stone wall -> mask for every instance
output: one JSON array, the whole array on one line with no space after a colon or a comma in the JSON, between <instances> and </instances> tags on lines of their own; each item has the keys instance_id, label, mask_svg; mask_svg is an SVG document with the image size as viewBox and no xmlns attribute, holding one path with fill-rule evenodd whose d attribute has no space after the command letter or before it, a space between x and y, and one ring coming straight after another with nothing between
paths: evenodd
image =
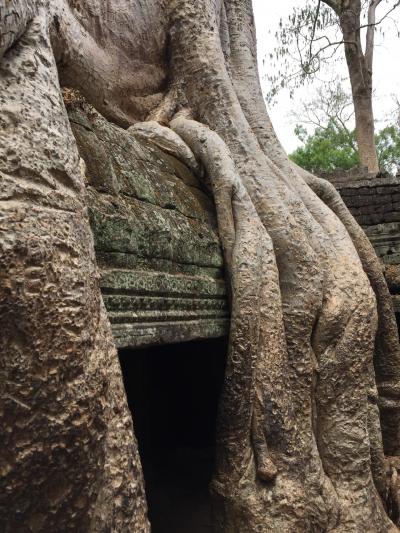
<instances>
[{"instance_id":1,"label":"stone wall","mask_svg":"<svg viewBox=\"0 0 400 533\"><path fill-rule=\"evenodd\" d=\"M105 304L109 314L117 347L134 347L222 336L227 333L229 318L223 274L223 260L217 233L213 202L194 175L180 161L164 152L149 141L145 141L105 120L85 103L68 104L70 121L80 154L86 165L88 203L97 259L101 273L101 285Z\"/></svg>"},{"instance_id":2,"label":"stone wall","mask_svg":"<svg viewBox=\"0 0 400 533\"><path fill-rule=\"evenodd\" d=\"M400 176L377 175L371 175L361 169L357 169L347 172L325 174L321 176L333 183L340 193L344 201L369 238L382 262L390 290L392 294L396 312L400 313Z\"/></svg>"}]
</instances>

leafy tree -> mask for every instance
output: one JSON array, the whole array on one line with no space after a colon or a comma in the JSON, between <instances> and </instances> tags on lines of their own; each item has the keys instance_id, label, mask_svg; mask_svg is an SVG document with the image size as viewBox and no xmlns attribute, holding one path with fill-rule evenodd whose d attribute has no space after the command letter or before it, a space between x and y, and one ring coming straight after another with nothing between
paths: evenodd
<instances>
[{"instance_id":1,"label":"leafy tree","mask_svg":"<svg viewBox=\"0 0 400 533\"><path fill-rule=\"evenodd\" d=\"M394 124L384 128L375 135L375 142L377 149L380 170L390 173L396 173L400 172L400 125Z\"/></svg>"},{"instance_id":2,"label":"leafy tree","mask_svg":"<svg viewBox=\"0 0 400 533\"><path fill-rule=\"evenodd\" d=\"M352 118L354 114L351 95L343 87L340 80L333 80L328 83L323 84L318 88L314 97L301 102L296 110L290 114L297 122L295 133L303 145L298 148L290 155L291 159L305 169L316 172L329 171L336 169L346 170L360 164L357 146L357 141ZM382 172L396 173L399 166L400 151L399 146L400 124L398 119L399 111L398 99L394 97L396 108L392 114L395 118L395 123L387 126L376 134L374 140L378 158L379 168ZM313 133L308 133L311 126Z\"/></svg>"},{"instance_id":3,"label":"leafy tree","mask_svg":"<svg viewBox=\"0 0 400 533\"><path fill-rule=\"evenodd\" d=\"M354 131L350 132L346 129L337 127L331 120L326 128L319 127L309 136L304 127L297 125L295 131L296 135L305 145L296 149L289 157L293 161L303 168L316 173L323 171L331 171L337 169L341 169L346 170L357 166L359 162L357 150L355 148L355 135Z\"/></svg>"},{"instance_id":4,"label":"leafy tree","mask_svg":"<svg viewBox=\"0 0 400 533\"><path fill-rule=\"evenodd\" d=\"M372 102L373 58L376 29L400 3L400 1L378 0L308 0L299 8L295 8L287 20L281 22L277 36L279 44L275 51L277 60L282 64L281 70L269 77L273 87L272 96L279 88L287 86L297 87L319 71L322 64L330 62L336 58L336 53L343 45L345 54L352 91L352 95L355 113L356 135L360 162L372 172L378 171L378 159L374 142L374 122ZM383 15L377 18L376 11L380 3L387 3L388 7ZM298 61L293 61L294 56Z\"/></svg>"},{"instance_id":5,"label":"leafy tree","mask_svg":"<svg viewBox=\"0 0 400 533\"><path fill-rule=\"evenodd\" d=\"M338 169L348 170L359 164L358 152L356 148L356 135L354 130L350 131L346 128L337 126L331 119L326 127L317 127L311 135L301 124L296 126L295 133L303 145L290 154L290 159L306 170L316 173ZM393 174L400 170L400 128L395 124L384 128L375 135L375 144L378 156L380 171Z\"/></svg>"}]
</instances>

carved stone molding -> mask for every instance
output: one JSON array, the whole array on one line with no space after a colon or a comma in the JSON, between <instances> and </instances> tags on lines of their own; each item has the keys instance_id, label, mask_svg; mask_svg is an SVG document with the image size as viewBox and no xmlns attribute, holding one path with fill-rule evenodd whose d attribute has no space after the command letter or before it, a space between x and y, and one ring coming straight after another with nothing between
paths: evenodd
<instances>
[{"instance_id":1,"label":"carved stone molding","mask_svg":"<svg viewBox=\"0 0 400 533\"><path fill-rule=\"evenodd\" d=\"M100 283L104 301L112 326L117 347L136 347L218 337L228 334L229 316L223 270L223 262L218 235L213 202L192 172L176 158L162 151L150 141L146 141L108 122L84 102L68 104L71 126L77 141L80 154L86 165L87 199L91 224L94 236L97 260L101 274Z\"/></svg>"}]
</instances>

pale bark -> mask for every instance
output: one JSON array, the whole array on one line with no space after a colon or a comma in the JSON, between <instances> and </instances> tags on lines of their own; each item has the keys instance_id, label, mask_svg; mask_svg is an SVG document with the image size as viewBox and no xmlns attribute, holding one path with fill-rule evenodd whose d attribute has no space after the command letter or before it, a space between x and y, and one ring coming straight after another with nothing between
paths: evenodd
<instances>
[{"instance_id":1,"label":"pale bark","mask_svg":"<svg viewBox=\"0 0 400 533\"><path fill-rule=\"evenodd\" d=\"M272 480L276 475L276 468L269 455L265 432L265 422L263 413L265 402L276 402L278 398L272 399L272 393L266 390L267 383L259 379L269 367L268 380L283 383L286 355L278 274L271 238L259 220L253 204L238 175L228 148L219 136L200 123L177 117L170 125L194 150L196 155L208 171L217 210L218 222L231 289L232 300L231 309L230 350L226 375L226 382L219 418L219 433L221 454L219 468L230 472L230 484L234 485L242 479L252 462L251 456L242 455L244 450L253 449L257 473L260 478L266 481ZM282 418L288 415L288 404L282 396L276 408ZM274 347L275 355L273 363L270 369L265 350L266 344ZM249 396L244 398L228 385L240 377L240 389ZM254 320L253 302L257 302L259 316ZM237 418L237 424L233 423L233 418Z\"/></svg>"},{"instance_id":2,"label":"pale bark","mask_svg":"<svg viewBox=\"0 0 400 533\"><path fill-rule=\"evenodd\" d=\"M232 14L230 21L231 54L230 59L233 81L235 89L247 119L257 137L261 148L283 175L283 179L288 178L292 186L296 185L298 194L304 197L307 192L294 174L299 173L313 190L317 189L320 197L329 206L345 225L361 259L363 267L369 278L377 298L379 323L374 359L380 397L385 449L388 455L398 455L397 443L400 433L400 405L397 387L400 365L400 355L398 334L391 296L384 278L381 265L367 237L351 215L333 186L290 163L274 131L262 99L262 92L257 73L256 56L252 52L255 48L255 32L250 30L254 26L252 14L251 2L248 0L240 2L231 2L229 8ZM372 51L368 56L372 66ZM370 47L374 45L369 37ZM254 91L247 90L250 85ZM378 2L374 2L375 9ZM373 22L371 14L370 22Z\"/></svg>"},{"instance_id":3,"label":"pale bark","mask_svg":"<svg viewBox=\"0 0 400 533\"><path fill-rule=\"evenodd\" d=\"M52 19L52 43L59 69L61 84L78 89L107 118L124 127L129 126L134 119L145 119L148 114L162 99L167 77L164 58L166 42L166 20L161 17L164 0L147 0L145 9L137 0L123 0L123 3L100 0L51 0Z\"/></svg>"},{"instance_id":4,"label":"pale bark","mask_svg":"<svg viewBox=\"0 0 400 533\"><path fill-rule=\"evenodd\" d=\"M141 135L179 157L201 176L200 162L214 196L231 295L232 314L229 355L218 421L217 465L212 486L218 528L225 532L284 531L388 532L395 528L385 509L388 488L379 417L377 383L391 403L393 417L384 415L385 447L389 453L398 453L398 403L392 388L399 374L398 339L379 266L364 235L331 191L293 167L280 147L265 109L258 80L251 0L153 0L144 12L140 1L126 0L115 10L108 1L90 0L69 3L55 2L50 16L41 15L40 46L28 39L20 46L29 54L45 54L38 81L34 72L16 91L16 72L33 64L18 59L19 43L6 56L12 72L2 87L7 100L25 105L20 128L12 111L2 110L10 123L2 155L19 139L28 161L25 167L7 155L6 181L14 191L5 198L16 221L7 226L10 254L4 256L4 267L18 269L5 277L5 302L10 311L3 331L23 331L15 341L4 335L4 344L20 352L5 380L21 389L37 379L38 372L24 363L23 353L34 359L33 346L52 362L52 373L68 376L69 363L73 368L73 386L66 396L67 379L44 380L40 387L46 398L40 409L46 413L57 394L56 420L45 418L44 429L38 429L35 420L22 421L23 434L34 434L34 445L43 446L45 465L37 479L35 491L47 494L53 468L61 468L46 449L61 420L66 439L76 418L69 423L71 411L78 414L78 461L67 445L62 455L65 493L41 506L18 488L37 470L30 459L18 469L11 468L3 501L19 509L29 502L19 521L42 520L37 529L64 530L67 522L78 531L145 531L147 527L143 497L143 483L116 360L97 285L93 249L82 199L83 178L78 172L77 155L60 101L54 61L57 57L60 79L80 89L91 103L119 124L129 125L147 116L164 124L179 110L170 124L172 131L153 122L133 126L125 135ZM58 353L39 308L28 306L29 295L17 288L7 291L26 269L24 252L36 238L47 239L46 274L34 280L41 293L35 300L49 312L61 346ZM33 237L31 215L19 220L24 199L36 220L50 218ZM54 153L47 151L54 120L64 146ZM13 390L9 417L19 421L19 395ZM50 238L59 231L69 245L60 251ZM375 292L378 299L380 333L387 332L386 340L374 343L378 322ZM77 491L90 494L89 501L75 503ZM86 417L99 416L99 425L87 425ZM46 39L47 25L51 28L53 53ZM41 113L41 129L29 113ZM55 171L48 168L58 156L62 159ZM84 397L77 407L74 394L78 389ZM35 142L35 155L25 149L28 142ZM79 278L78 297L69 294ZM396 501L395 484L391 483L391 502ZM11 310L20 308L18 325ZM66 197L68 201L68 217L64 217ZM10 429L11 440L20 434ZM21 244L13 245L13 234Z\"/></svg>"},{"instance_id":5,"label":"pale bark","mask_svg":"<svg viewBox=\"0 0 400 533\"><path fill-rule=\"evenodd\" d=\"M383 272L382 266L370 242L365 234L354 219L333 185L326 181L315 177L302 169L298 168L298 172L302 175L309 186L338 217L346 228L356 248L377 299L378 317L378 329L375 341L374 366L376 374L376 380L379 392L379 402L381 417L383 442L385 453L389 456L397 456L400 452L398 445L398 441L400 433L400 392L399 388L400 372L400 355L398 330L391 296Z\"/></svg>"},{"instance_id":6,"label":"pale bark","mask_svg":"<svg viewBox=\"0 0 400 533\"><path fill-rule=\"evenodd\" d=\"M28 24L32 18L35 10L35 2L32 0L10 0L0 3L0 61L4 54L18 39L24 32Z\"/></svg>"},{"instance_id":7,"label":"pale bark","mask_svg":"<svg viewBox=\"0 0 400 533\"><path fill-rule=\"evenodd\" d=\"M221 135L230 149L237 168L260 217L272 238L279 272L289 361L286 375L294 378L290 388L299 433L296 453L306 458L306 470L291 472L286 464L285 472L289 474L292 494L296 494L296 503L290 503L298 512L296 519L287 512L279 526L289 529L326 528L338 518L332 510L342 508L341 528L386 528L384 514L372 482L370 459L370 443L365 440L365 464L360 463L348 472L337 473L337 462L347 447L345 434L338 431L347 415L325 400L329 394L329 383L336 373L346 375L346 370L337 363L332 368L332 342L337 346L335 359L352 345L353 355L358 354L351 367L364 352L369 362L360 372L359 385L361 389L371 383L373 341L375 324L373 300L357 254L345 229L329 209L320 204L298 177L287 184L287 179L270 161L265 159L244 115L224 64L224 57L211 30L214 26L213 14L202 8L200 13L195 6L179 4L175 6L180 26L172 29L173 59L178 60L174 70L181 79L187 101L197 116ZM225 528L235 527L231 521L243 519L238 529L246 530L244 524L249 521L248 530L277 527L268 513L279 513L279 482L290 485L288 479L279 472L285 453L276 454L272 444L270 452L279 468L275 488L269 491L270 507L258 516L256 502L245 519L238 514L241 498L240 483L232 487L229 482L231 473L221 472L218 478L220 494L231 506L225 515ZM337 336L346 323L357 329L367 322L372 336L366 335L357 349L347 328L343 331L343 343L337 343ZM370 411L365 388L357 400L348 390L348 402L358 404L353 416L363 412L366 424ZM313 427L307 422L312 419L313 401L317 410L319 450L313 449ZM335 373L324 375L326 382L318 383L314 394L313 375L318 367L326 366ZM343 285L350 284L350 279L357 279L352 299L343 296ZM366 493L370 494L370 511L359 512L356 508L363 500ZM314 507L317 493L323 495L319 508L310 513L307 504L312 501ZM382 462L371 469L379 471L376 476L378 486L384 476ZM195 44L185 40L185 35L202 32ZM347 499L351 484L352 498L358 493L358 504L353 507ZM268 365L273 364L276 347L270 345ZM327 311L333 303L343 300L343 308ZM231 70L234 71L234 43L231 42ZM297 381L294 377L299 375L297 364L302 364L302 379ZM374 457L382 460L382 451L374 449ZM324 293L332 294L333 300L324 302ZM352 440L362 427L353 421L360 429L347 436ZM375 411L371 427L379 425ZM307 345L307 339L312 333L313 345ZM318 456L322 459L324 471L318 465ZM315 478L309 475L309 467L316 473ZM245 109L248 114L253 107L249 104ZM318 316L318 326L315 330L314 320ZM241 8L234 1L230 6ZM299 330L305 336L299 340ZM300 485L298 475L305 481ZM346 387L344 378L342 395ZM323 471L331 478L326 480ZM251 99L255 93L248 91ZM184 8L187 16L181 16ZM334 418L338 425L335 430ZM299 200L300 190L303 198ZM298 245L302 251L299 256Z\"/></svg>"},{"instance_id":8,"label":"pale bark","mask_svg":"<svg viewBox=\"0 0 400 533\"><path fill-rule=\"evenodd\" d=\"M372 104L372 82L373 62L375 10L380 1L370 0L368 19L369 26L367 30L365 53L362 48L360 29L361 25L361 0L345 0L339 6L339 19L344 42L345 54L352 91L355 114L356 135L360 165L367 167L369 172L377 174L379 167L374 137L374 120Z\"/></svg>"},{"instance_id":9,"label":"pale bark","mask_svg":"<svg viewBox=\"0 0 400 533\"><path fill-rule=\"evenodd\" d=\"M2 132L0 138L0 159L1 262L0 301L1 402L0 423L2 438L0 496L0 530L6 533L21 531L136 531L141 533L148 530L142 476L131 419L127 405L116 351L100 293L92 238L84 198L84 180L78 154L62 101L54 57L49 41L46 11L41 7L31 21L21 20L26 27L23 37L6 52L0 66L0 112Z\"/></svg>"},{"instance_id":10,"label":"pale bark","mask_svg":"<svg viewBox=\"0 0 400 533\"><path fill-rule=\"evenodd\" d=\"M356 133L357 145L360 165L366 167L370 173L375 174L379 173L379 164L376 150L374 134L375 130L374 123L374 119L372 103L372 86L365 89L364 87L360 88L354 78L357 76L352 76L352 89L355 113Z\"/></svg>"},{"instance_id":11,"label":"pale bark","mask_svg":"<svg viewBox=\"0 0 400 533\"><path fill-rule=\"evenodd\" d=\"M361 14L362 4L361 0L321 0L327 5L334 10L338 17L343 39L345 54L352 91L352 95L355 113L356 135L360 165L366 167L370 173L379 173L379 165L374 138L374 121L372 101L372 88L374 41L376 18L376 9L382 0L368 0L368 8L367 27L365 43L365 48L363 52L361 37Z\"/></svg>"}]
</instances>

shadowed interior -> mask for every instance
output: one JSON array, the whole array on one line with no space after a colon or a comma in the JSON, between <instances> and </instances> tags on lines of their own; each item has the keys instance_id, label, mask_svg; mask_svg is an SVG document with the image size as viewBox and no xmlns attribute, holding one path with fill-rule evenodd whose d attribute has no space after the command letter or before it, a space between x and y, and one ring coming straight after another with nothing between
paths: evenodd
<instances>
[{"instance_id":1,"label":"shadowed interior","mask_svg":"<svg viewBox=\"0 0 400 533\"><path fill-rule=\"evenodd\" d=\"M153 533L204 533L212 531L211 507L208 489L214 464L215 430L218 400L222 387L227 348L227 338L215 339L160 346L136 350L119 350L120 358L129 405L134 417L134 425L144 472L149 515Z\"/></svg>"}]
</instances>

